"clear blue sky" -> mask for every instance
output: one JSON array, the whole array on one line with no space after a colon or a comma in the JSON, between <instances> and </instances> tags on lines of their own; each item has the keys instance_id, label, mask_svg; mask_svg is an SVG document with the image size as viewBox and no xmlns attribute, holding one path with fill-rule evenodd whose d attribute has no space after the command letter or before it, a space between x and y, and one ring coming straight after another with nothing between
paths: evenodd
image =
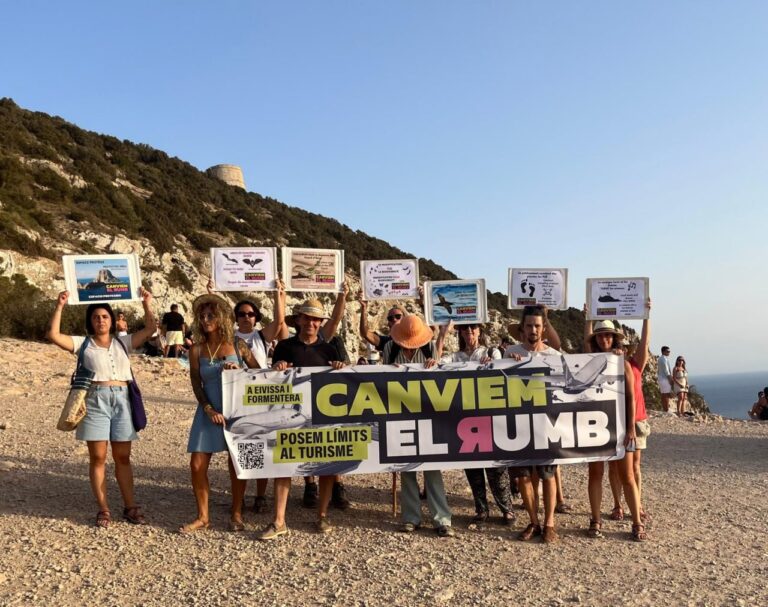
<instances>
[{"instance_id":1,"label":"clear blue sky","mask_svg":"<svg viewBox=\"0 0 768 607\"><path fill-rule=\"evenodd\" d=\"M768 246L768 1L586 2L375 2L339 2L134 1L129 3L4 2L0 38L0 93L27 108L59 115L83 127L154 146L203 168L222 162L241 164L249 189L339 220L441 264L465 278L485 277L491 289L504 291L508 266L569 267L571 305L582 307L587 276L650 276L653 301L653 350L665 343L686 356L692 374L768 369Z\"/></svg>"}]
</instances>

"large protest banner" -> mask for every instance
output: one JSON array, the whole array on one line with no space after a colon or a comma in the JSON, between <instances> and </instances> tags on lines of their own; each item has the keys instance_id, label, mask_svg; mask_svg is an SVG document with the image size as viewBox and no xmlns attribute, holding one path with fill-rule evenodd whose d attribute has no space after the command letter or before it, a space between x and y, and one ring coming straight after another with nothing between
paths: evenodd
<instances>
[{"instance_id":1,"label":"large protest banner","mask_svg":"<svg viewBox=\"0 0 768 607\"><path fill-rule=\"evenodd\" d=\"M336 371L325 368L293 368L285 371L257 370L224 371L223 392L226 439L240 479L481 467L554 463L571 463L622 458L625 431L623 358L610 354L580 354L495 361L486 365L475 363L449 363L427 370L421 365L355 366Z\"/></svg>"}]
</instances>

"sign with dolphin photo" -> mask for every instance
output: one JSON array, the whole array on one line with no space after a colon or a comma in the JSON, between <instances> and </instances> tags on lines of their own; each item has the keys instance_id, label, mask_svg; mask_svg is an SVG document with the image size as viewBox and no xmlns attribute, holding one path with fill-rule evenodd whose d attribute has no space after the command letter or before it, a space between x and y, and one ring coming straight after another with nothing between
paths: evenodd
<instances>
[{"instance_id":1,"label":"sign with dolphin photo","mask_svg":"<svg viewBox=\"0 0 768 607\"><path fill-rule=\"evenodd\" d=\"M118 302L140 301L140 291L141 283L138 256L134 254L109 254L105 255L63 255L62 260L66 288L69 292L69 303L76 304L107 303Z\"/></svg>"},{"instance_id":2,"label":"sign with dolphin photo","mask_svg":"<svg viewBox=\"0 0 768 607\"><path fill-rule=\"evenodd\" d=\"M283 247L281 252L283 280L288 291L322 292L339 292L344 278L344 250L338 250Z\"/></svg>"},{"instance_id":3,"label":"sign with dolphin photo","mask_svg":"<svg viewBox=\"0 0 768 607\"><path fill-rule=\"evenodd\" d=\"M511 267L508 271L508 309L520 309L530 305L546 305L549 309L562 310L567 309L567 269L559 268L517 269Z\"/></svg>"},{"instance_id":4,"label":"sign with dolphin photo","mask_svg":"<svg viewBox=\"0 0 768 607\"><path fill-rule=\"evenodd\" d=\"M228 248L210 248L214 288L218 291L247 291L270 290L276 289L277 269L276 249L271 247L232 247Z\"/></svg>"},{"instance_id":5,"label":"sign with dolphin photo","mask_svg":"<svg viewBox=\"0 0 768 607\"><path fill-rule=\"evenodd\" d=\"M649 277L630 277L626 278L587 278L587 320L617 319L648 319L649 310L646 306L646 301L649 296Z\"/></svg>"},{"instance_id":6,"label":"sign with dolphin photo","mask_svg":"<svg viewBox=\"0 0 768 607\"><path fill-rule=\"evenodd\" d=\"M623 358L603 353L504 359L485 364L472 362L442 363L430 370L416 364L354 366L335 371L327 367L291 368L284 371L260 370L224 370L222 380L225 438L239 479L466 468L571 463L617 459L624 456L625 418Z\"/></svg>"},{"instance_id":7,"label":"sign with dolphin photo","mask_svg":"<svg viewBox=\"0 0 768 607\"><path fill-rule=\"evenodd\" d=\"M431 325L445 325L452 321L455 325L468 324L480 324L488 322L487 301L487 292L484 279L464 280L430 281L424 282L424 300L427 323Z\"/></svg>"},{"instance_id":8,"label":"sign with dolphin photo","mask_svg":"<svg viewBox=\"0 0 768 607\"><path fill-rule=\"evenodd\" d=\"M404 260L365 260L360 263L360 275L365 299L369 300L386 299L419 298L418 260L414 259Z\"/></svg>"}]
</instances>

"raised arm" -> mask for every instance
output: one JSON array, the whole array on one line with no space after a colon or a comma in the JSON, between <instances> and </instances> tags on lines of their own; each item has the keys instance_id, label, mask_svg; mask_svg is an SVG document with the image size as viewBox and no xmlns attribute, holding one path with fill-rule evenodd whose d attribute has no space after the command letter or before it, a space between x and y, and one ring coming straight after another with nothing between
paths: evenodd
<instances>
[{"instance_id":1,"label":"raised arm","mask_svg":"<svg viewBox=\"0 0 768 607\"><path fill-rule=\"evenodd\" d=\"M584 330L583 347L585 353L591 353L591 349L590 336L592 334L593 326L593 321L586 318L587 314L587 306L585 302L583 309L585 316Z\"/></svg>"},{"instance_id":2,"label":"raised arm","mask_svg":"<svg viewBox=\"0 0 768 607\"><path fill-rule=\"evenodd\" d=\"M449 323L444 325L440 325L439 327L435 345L435 359L439 361L441 359L443 352L446 336L447 338L448 333L452 331L454 326L453 321L449 321Z\"/></svg>"},{"instance_id":3,"label":"raised arm","mask_svg":"<svg viewBox=\"0 0 768 607\"><path fill-rule=\"evenodd\" d=\"M648 361L649 355L650 327L649 318L643 319L641 338L633 358L636 364L640 369L641 373L643 372ZM647 316L650 317L651 301L649 297L646 301L646 307L648 311Z\"/></svg>"},{"instance_id":4,"label":"raised arm","mask_svg":"<svg viewBox=\"0 0 768 607\"><path fill-rule=\"evenodd\" d=\"M281 279L277 279L277 288L274 295L274 320L264 327L262 333L266 342L270 342L277 338L278 340L287 338L289 334L288 328L285 322L286 295L285 286Z\"/></svg>"},{"instance_id":5,"label":"raised arm","mask_svg":"<svg viewBox=\"0 0 768 607\"><path fill-rule=\"evenodd\" d=\"M370 330L368 326L367 311L367 302L364 298L362 288L358 294L358 299L360 306L360 312L359 335L369 343L377 347L380 345L380 336L375 332Z\"/></svg>"},{"instance_id":6,"label":"raised arm","mask_svg":"<svg viewBox=\"0 0 768 607\"><path fill-rule=\"evenodd\" d=\"M625 387L626 435L624 445L626 446L630 441L636 438L635 424L636 406L634 396L634 386L635 382L631 367L629 363L624 360L625 382Z\"/></svg>"},{"instance_id":7,"label":"raised arm","mask_svg":"<svg viewBox=\"0 0 768 607\"><path fill-rule=\"evenodd\" d=\"M131 341L131 345L134 350L140 348L153 334L157 328L157 323L154 315L151 310L150 306L152 299L152 294L147 290L142 287L140 290L144 312L144 328L132 335Z\"/></svg>"},{"instance_id":8,"label":"raised arm","mask_svg":"<svg viewBox=\"0 0 768 607\"><path fill-rule=\"evenodd\" d=\"M323 326L321 330L326 342L329 342L335 334L343 318L346 302L346 298L350 288L345 280L342 284L342 290L337 296L331 317Z\"/></svg>"},{"instance_id":9,"label":"raised arm","mask_svg":"<svg viewBox=\"0 0 768 607\"><path fill-rule=\"evenodd\" d=\"M55 307L47 329L46 336L49 341L63 349L69 352L73 352L74 348L74 343L71 336L60 333L61 319L63 310L68 301L69 294L66 290L59 293Z\"/></svg>"}]
</instances>

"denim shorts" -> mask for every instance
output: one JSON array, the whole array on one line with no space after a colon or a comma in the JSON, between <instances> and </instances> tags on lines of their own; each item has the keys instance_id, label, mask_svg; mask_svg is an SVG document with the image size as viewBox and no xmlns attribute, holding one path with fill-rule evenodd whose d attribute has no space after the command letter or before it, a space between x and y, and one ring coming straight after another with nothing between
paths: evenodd
<instances>
[{"instance_id":1,"label":"denim shorts","mask_svg":"<svg viewBox=\"0 0 768 607\"><path fill-rule=\"evenodd\" d=\"M128 386L117 386L91 385L86 400L86 415L76 429L76 439L86 441L105 441L120 442L137 440L138 437L134 429L131 415Z\"/></svg>"}]
</instances>

